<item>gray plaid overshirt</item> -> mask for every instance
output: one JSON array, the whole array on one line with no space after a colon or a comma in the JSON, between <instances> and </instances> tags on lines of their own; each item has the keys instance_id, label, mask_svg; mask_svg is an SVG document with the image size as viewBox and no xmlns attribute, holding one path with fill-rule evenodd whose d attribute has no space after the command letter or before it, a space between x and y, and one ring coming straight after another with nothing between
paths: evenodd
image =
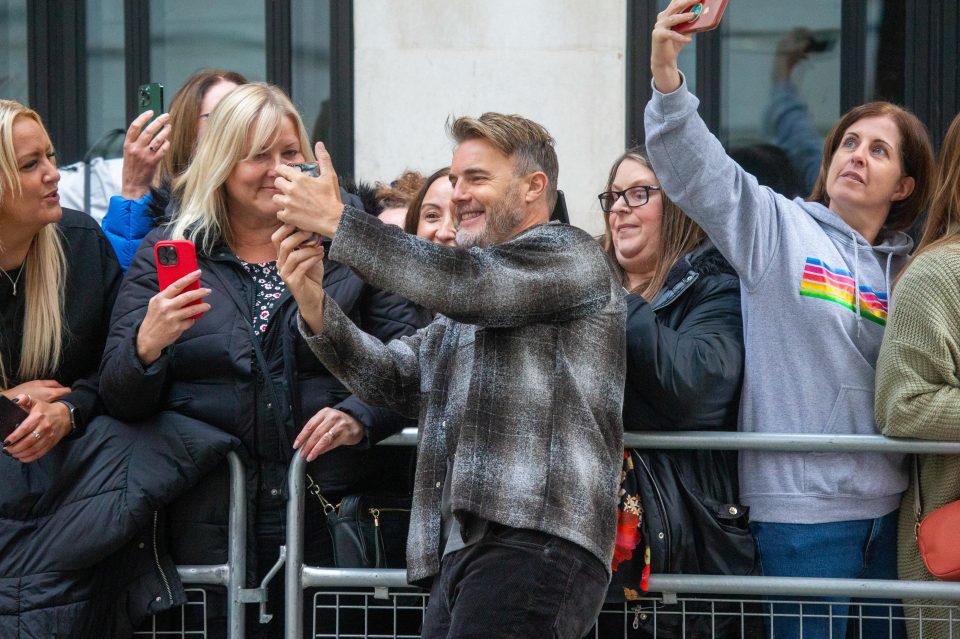
<instances>
[{"instance_id":1,"label":"gray plaid overshirt","mask_svg":"<svg viewBox=\"0 0 960 639\"><path fill-rule=\"evenodd\" d=\"M557 223L536 226L503 243L484 249L462 250L429 243L346 206L329 257L351 267L372 284L440 312L435 321L413 335L385 344L359 330L328 297L324 304L324 329L316 336L301 322L300 328L314 353L351 391L370 403L387 406L419 419L420 432L408 555L408 578L414 583L436 574L440 568L441 498L448 458L452 458L451 501L455 515L467 513L512 527L540 530L568 540L592 552L609 569L615 540L616 502L622 458L622 403L625 373L625 306L622 293L597 242L580 229Z\"/></svg>"}]
</instances>

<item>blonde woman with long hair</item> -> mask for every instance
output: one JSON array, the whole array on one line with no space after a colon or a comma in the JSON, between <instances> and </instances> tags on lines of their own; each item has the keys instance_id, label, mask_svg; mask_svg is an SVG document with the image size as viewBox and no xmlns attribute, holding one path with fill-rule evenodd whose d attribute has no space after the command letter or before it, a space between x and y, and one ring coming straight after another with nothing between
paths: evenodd
<instances>
[{"instance_id":1,"label":"blonde woman with long hair","mask_svg":"<svg viewBox=\"0 0 960 639\"><path fill-rule=\"evenodd\" d=\"M180 202L171 223L148 234L130 265L115 312L103 362L101 390L110 414L131 422L165 409L204 421L238 437L251 455L250 478L258 487L251 491L249 509L254 533L248 555L260 577L270 569L284 540L287 468L298 448L311 463L323 452L324 462L307 466L325 499L335 504L370 474L366 446L346 448L339 445L375 442L407 424L395 414L363 404L315 360L296 327L298 306L279 277L271 235L278 229L275 180L278 165L307 163L314 160L301 118L283 91L265 83L250 83L234 89L213 109L189 167L174 183L174 201ZM209 481L172 505L173 555L178 564L216 563L227 558L227 499L223 484ZM412 333L419 325L413 304L367 286L348 268L330 262L325 283L331 293L366 331L384 340ZM153 250L158 239L188 239L195 243L200 269L159 293ZM333 565L333 549L319 501L307 502L307 560L316 565ZM276 621L264 631L270 636L280 636L282 584L276 580L270 599ZM212 592L207 607L209 617L224 614L223 601ZM199 290L183 292L189 284L200 281Z\"/></svg>"},{"instance_id":2,"label":"blonde woman with long hair","mask_svg":"<svg viewBox=\"0 0 960 639\"><path fill-rule=\"evenodd\" d=\"M940 151L938 177L921 241L916 254L895 287L896 298L877 362L876 419L883 433L888 436L960 442L960 383L957 354L960 349L960 178L960 118L958 114L949 128ZM921 517L960 498L960 457L944 455L917 455L917 474L911 473L910 485L903 495L899 517L897 558L899 579L936 580L927 570L920 556L916 538L916 496L919 488ZM958 611L941 607L944 602L905 600L908 636L936 639L953 636L949 616L957 617ZM921 617L916 606L931 605Z\"/></svg>"},{"instance_id":3,"label":"blonde woman with long hair","mask_svg":"<svg viewBox=\"0 0 960 639\"><path fill-rule=\"evenodd\" d=\"M3 443L5 453L25 464L41 459L65 437L78 432L100 411L97 370L121 273L113 252L95 221L82 213L61 209L57 187L60 178L53 147L38 113L14 101L0 100L0 392L30 413Z\"/></svg>"}]
</instances>

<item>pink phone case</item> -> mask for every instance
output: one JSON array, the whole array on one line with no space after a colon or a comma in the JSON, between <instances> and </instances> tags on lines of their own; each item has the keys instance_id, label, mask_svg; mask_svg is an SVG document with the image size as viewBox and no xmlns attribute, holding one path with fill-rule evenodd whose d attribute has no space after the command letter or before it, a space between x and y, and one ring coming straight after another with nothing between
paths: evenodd
<instances>
[{"instance_id":1,"label":"pink phone case","mask_svg":"<svg viewBox=\"0 0 960 639\"><path fill-rule=\"evenodd\" d=\"M706 0L692 4L684 12L693 12L697 14L693 20L673 27L674 31L685 34L702 32L714 29L719 26L721 19L727 5L727 0Z\"/></svg>"}]
</instances>

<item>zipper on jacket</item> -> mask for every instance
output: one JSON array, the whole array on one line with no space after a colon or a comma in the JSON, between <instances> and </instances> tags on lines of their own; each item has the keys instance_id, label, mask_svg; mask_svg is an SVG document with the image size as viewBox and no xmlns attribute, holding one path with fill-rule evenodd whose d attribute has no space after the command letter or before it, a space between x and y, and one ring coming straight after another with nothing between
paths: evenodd
<instances>
[{"instance_id":1,"label":"zipper on jacket","mask_svg":"<svg viewBox=\"0 0 960 639\"><path fill-rule=\"evenodd\" d=\"M172 606L173 600L172 590L168 579L161 565L158 549L157 539L158 517L158 511L154 511L153 522L152 547L155 565L160 575L170 603Z\"/></svg>"},{"instance_id":2,"label":"zipper on jacket","mask_svg":"<svg viewBox=\"0 0 960 639\"><path fill-rule=\"evenodd\" d=\"M640 464L649 478L659 504L661 515L661 519L664 530L660 533L664 535L665 541L665 558L664 567L670 571L671 564L670 560L671 544L670 527L667 517L668 513L659 487L653 475L642 456L637 455L636 459Z\"/></svg>"}]
</instances>

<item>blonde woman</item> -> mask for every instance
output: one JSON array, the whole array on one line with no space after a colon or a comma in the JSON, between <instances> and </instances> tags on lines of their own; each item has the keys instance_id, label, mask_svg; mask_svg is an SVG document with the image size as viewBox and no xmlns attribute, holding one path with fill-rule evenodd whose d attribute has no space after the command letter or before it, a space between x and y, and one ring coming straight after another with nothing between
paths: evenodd
<instances>
[{"instance_id":1,"label":"blonde woman","mask_svg":"<svg viewBox=\"0 0 960 639\"><path fill-rule=\"evenodd\" d=\"M894 306L877 362L876 419L883 433L889 436L950 441L960 441L960 385L957 356L960 345L960 288L956 285L960 277L960 118L959 114L952 122L942 145L939 161L939 174L918 252L897 283ZM960 457L943 455L921 455L917 458L922 517L960 497ZM898 574L901 579L935 580L923 563L917 546L915 503L916 477L911 474L910 485L903 495L898 526ZM950 613L956 620L958 610L924 609L922 636L932 639L951 636ZM910 605L942 605L946 602L907 600L907 630L910 637L921 636L918 610Z\"/></svg>"},{"instance_id":2,"label":"blonde woman","mask_svg":"<svg viewBox=\"0 0 960 639\"><path fill-rule=\"evenodd\" d=\"M279 276L271 236L278 229L275 180L279 165L314 161L300 116L282 90L260 82L234 88L212 111L189 168L174 183L174 200L181 203L171 223L149 234L132 261L114 315L102 369L101 391L110 413L123 420L136 421L159 411L171 411L209 423L238 437L250 455L250 514L254 532L248 557L262 577L276 560L279 546L284 543L287 469L297 448L311 462L325 452L323 461L307 468L325 498L335 504L348 492L355 492L374 469L366 463L368 445L406 425L396 414L362 404L314 358L296 327L297 305ZM227 496L223 483L210 480L174 504L169 515L174 532L172 554L178 564L216 563L227 559ZM332 262L327 265L325 287L365 331L386 340L412 333L418 326L416 310L411 303L365 285L350 269ZM199 270L159 293L152 248L159 239L191 239L197 247ZM333 550L318 499L307 503L306 561L315 565L333 565ZM282 581L274 580L270 600L276 622L265 631L272 637L281 633ZM207 610L213 616L223 615L222 600L209 599ZM200 280L200 290L184 293L185 286Z\"/></svg>"},{"instance_id":3,"label":"blonde woman","mask_svg":"<svg viewBox=\"0 0 960 639\"><path fill-rule=\"evenodd\" d=\"M62 439L81 430L100 411L97 369L105 340L110 313L122 275L110 245L93 219L79 212L61 209L57 188L60 177L53 147L38 113L16 102L0 99L0 392L29 411L29 415L3 443L3 467L19 476L10 457L21 463L34 463L53 449Z\"/></svg>"}]
</instances>

